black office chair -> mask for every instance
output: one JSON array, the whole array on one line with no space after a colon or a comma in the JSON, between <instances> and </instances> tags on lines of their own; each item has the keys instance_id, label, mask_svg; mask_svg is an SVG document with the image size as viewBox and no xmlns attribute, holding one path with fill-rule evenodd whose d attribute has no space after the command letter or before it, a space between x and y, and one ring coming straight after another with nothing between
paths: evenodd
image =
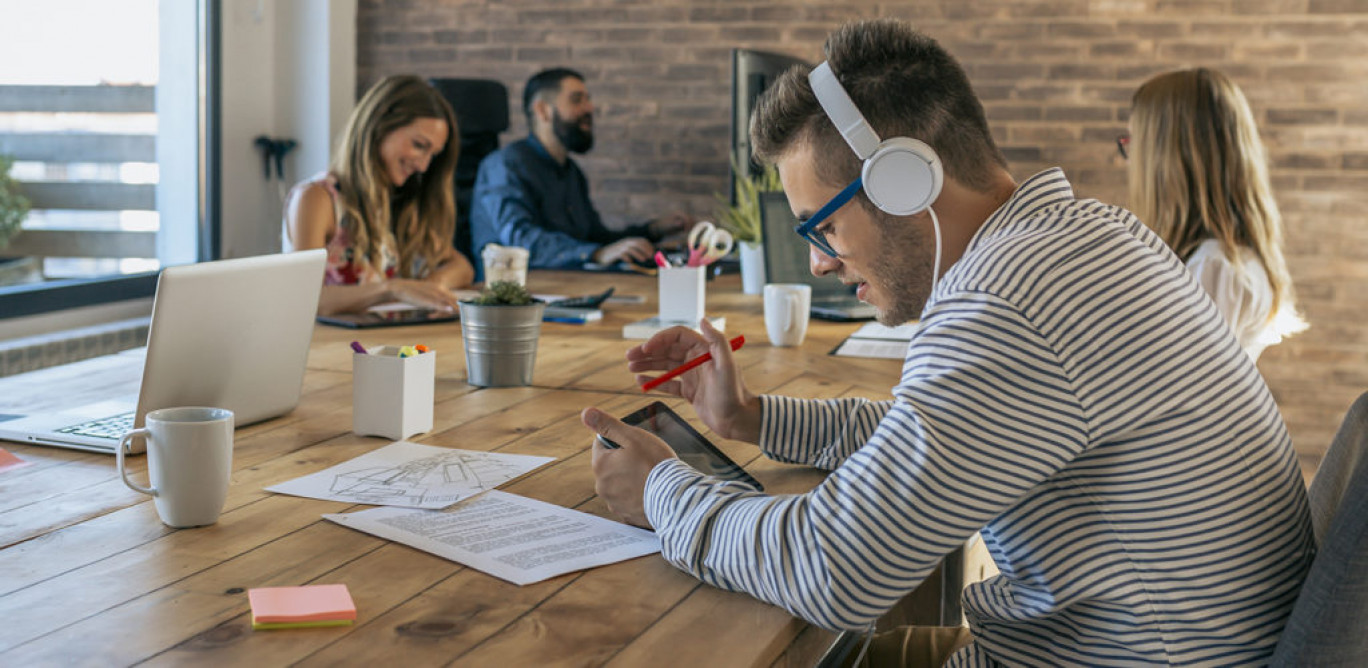
<instances>
[{"instance_id":1,"label":"black office chair","mask_svg":"<svg viewBox=\"0 0 1368 668\"><path fill-rule=\"evenodd\" d=\"M1309 490L1313 527L1318 538L1319 548L1271 661L1271 666L1368 666L1368 636L1362 628L1368 615L1368 396L1366 392L1352 405L1321 463Z\"/></svg>"},{"instance_id":2,"label":"black office chair","mask_svg":"<svg viewBox=\"0 0 1368 668\"><path fill-rule=\"evenodd\" d=\"M457 222L454 243L457 250L466 255L473 265L479 266L473 250L469 222L473 190L480 161L499 147L499 134L509 128L509 100L507 88L501 83L493 80L452 78L432 78L428 81L437 89L453 108L459 128L460 148L454 183L457 208Z\"/></svg>"}]
</instances>

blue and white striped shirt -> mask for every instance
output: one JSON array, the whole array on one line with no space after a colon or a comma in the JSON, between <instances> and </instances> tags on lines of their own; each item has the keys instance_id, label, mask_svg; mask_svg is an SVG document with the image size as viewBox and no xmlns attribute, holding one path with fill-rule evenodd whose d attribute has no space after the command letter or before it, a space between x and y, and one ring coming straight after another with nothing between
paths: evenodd
<instances>
[{"instance_id":1,"label":"blue and white striped shirt","mask_svg":"<svg viewBox=\"0 0 1368 668\"><path fill-rule=\"evenodd\" d=\"M946 555L979 531L1002 574L965 590L964 602L976 643L953 658L950 665L1033 664L1112 665L1263 662L1271 654L1314 553L1306 496L1289 437L1268 388L1204 292L1160 240L1124 209L1076 198L1064 174L1055 168L1032 177L983 226L928 300L892 400L763 398L762 450L773 459L834 469L824 482L806 495L775 497L701 475L676 459L660 463L649 476L644 503L668 561L717 587L747 592L826 628L863 629L919 584Z\"/></svg>"}]
</instances>

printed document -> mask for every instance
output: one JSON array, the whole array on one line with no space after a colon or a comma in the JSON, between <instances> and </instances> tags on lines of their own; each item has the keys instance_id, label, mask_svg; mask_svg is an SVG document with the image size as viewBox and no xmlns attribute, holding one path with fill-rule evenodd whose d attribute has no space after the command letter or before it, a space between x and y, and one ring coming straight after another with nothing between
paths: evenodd
<instances>
[{"instance_id":1,"label":"printed document","mask_svg":"<svg viewBox=\"0 0 1368 668\"><path fill-rule=\"evenodd\" d=\"M604 565L659 552L659 542L654 533L584 513L500 491L492 491L444 511L378 508L351 513L322 515L329 521L438 555L518 585L530 584L566 573Z\"/></svg>"},{"instance_id":2,"label":"printed document","mask_svg":"<svg viewBox=\"0 0 1368 668\"><path fill-rule=\"evenodd\" d=\"M267 491L305 497L365 504L433 509L442 508L484 492L551 462L555 458L456 449L398 441L382 448L316 473L269 487Z\"/></svg>"},{"instance_id":3,"label":"printed document","mask_svg":"<svg viewBox=\"0 0 1368 668\"><path fill-rule=\"evenodd\" d=\"M876 322L871 322L864 325L834 349L830 354L838 356L893 359L904 359L910 341L919 325L917 321L894 327L888 327Z\"/></svg>"}]
</instances>

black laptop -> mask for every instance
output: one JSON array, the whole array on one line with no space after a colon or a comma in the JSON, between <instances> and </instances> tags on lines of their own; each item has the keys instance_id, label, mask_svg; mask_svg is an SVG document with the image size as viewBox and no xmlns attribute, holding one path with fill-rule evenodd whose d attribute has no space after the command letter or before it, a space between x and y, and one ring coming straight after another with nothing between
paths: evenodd
<instances>
[{"instance_id":1,"label":"black laptop","mask_svg":"<svg viewBox=\"0 0 1368 668\"><path fill-rule=\"evenodd\" d=\"M797 223L783 192L760 193L760 208L766 277L767 283L805 283L812 286L811 316L821 319L840 321L872 320L877 316L874 307L857 299L854 293L854 286L847 286L833 276L815 277L809 269L809 244L793 230Z\"/></svg>"}]
</instances>

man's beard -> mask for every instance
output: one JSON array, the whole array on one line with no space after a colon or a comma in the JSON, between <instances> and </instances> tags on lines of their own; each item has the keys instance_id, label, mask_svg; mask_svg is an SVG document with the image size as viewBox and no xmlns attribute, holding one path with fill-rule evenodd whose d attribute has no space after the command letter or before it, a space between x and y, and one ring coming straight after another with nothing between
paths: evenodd
<instances>
[{"instance_id":1,"label":"man's beard","mask_svg":"<svg viewBox=\"0 0 1368 668\"><path fill-rule=\"evenodd\" d=\"M879 212L874 215L881 233L880 251L872 263L871 274L864 279L876 285L890 303L878 311L877 320L887 326L898 326L919 317L934 287L931 283L935 249L934 232L922 229L921 223Z\"/></svg>"},{"instance_id":2,"label":"man's beard","mask_svg":"<svg viewBox=\"0 0 1368 668\"><path fill-rule=\"evenodd\" d=\"M592 129L586 130L580 126L580 122L587 118L592 121L592 112L588 112L575 119L568 121L562 118L557 110L553 109L552 128L554 134L557 138L568 151L578 154L586 153L592 148L594 141Z\"/></svg>"}]
</instances>

